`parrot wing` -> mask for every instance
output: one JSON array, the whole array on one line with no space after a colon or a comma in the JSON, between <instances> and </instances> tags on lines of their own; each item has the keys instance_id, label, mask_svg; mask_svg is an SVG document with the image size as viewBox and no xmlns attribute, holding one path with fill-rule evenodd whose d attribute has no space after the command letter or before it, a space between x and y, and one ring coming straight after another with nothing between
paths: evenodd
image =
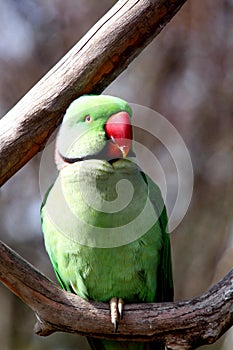
<instances>
[{"instance_id":1,"label":"parrot wing","mask_svg":"<svg viewBox=\"0 0 233 350\"><path fill-rule=\"evenodd\" d=\"M167 229L168 221L166 209L159 187L150 179L150 177L142 173L144 179L147 184L148 188L150 201L153 205L155 210L159 217L159 222L161 227L162 233L163 242L161 254L160 263L158 267L157 280L157 289L155 299L156 302L160 302L173 301L174 291L173 287L172 266L171 252L170 243L170 238Z\"/></svg>"},{"instance_id":2,"label":"parrot wing","mask_svg":"<svg viewBox=\"0 0 233 350\"><path fill-rule=\"evenodd\" d=\"M46 246L46 249L53 267L56 277L62 289L63 289L69 292L73 292L71 286L64 281L62 279L59 272L58 264L54 256L51 251L50 251L48 246ZM53 186L52 184L44 196L44 197L40 210L42 226L44 232L50 232L48 231L52 228L50 227L43 227L46 224L43 224L44 220L44 216L46 215L44 208L45 210L45 205L49 194ZM54 239L56 239L56 235L53 235Z\"/></svg>"}]
</instances>

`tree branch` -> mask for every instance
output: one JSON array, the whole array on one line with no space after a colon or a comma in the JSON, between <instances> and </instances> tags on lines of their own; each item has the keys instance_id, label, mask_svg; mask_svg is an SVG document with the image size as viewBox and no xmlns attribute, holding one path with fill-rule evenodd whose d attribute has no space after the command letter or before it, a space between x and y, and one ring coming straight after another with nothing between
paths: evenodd
<instances>
[{"instance_id":1,"label":"tree branch","mask_svg":"<svg viewBox=\"0 0 233 350\"><path fill-rule=\"evenodd\" d=\"M104 303L88 302L75 295L62 290L4 244L0 242L0 280L14 293L34 311L37 317L35 332L39 335L46 336L54 332L59 331L115 340L122 340L151 341L155 340L164 342L169 349L194 349L199 346L215 342L233 323L233 269L218 283L209 290L201 295L186 301L163 303L129 304L125 306L124 318L120 323L118 333L114 333L109 314L109 305Z\"/></svg>"},{"instance_id":2,"label":"tree branch","mask_svg":"<svg viewBox=\"0 0 233 350\"><path fill-rule=\"evenodd\" d=\"M177 12L186 0L120 0L116 4L47 74L16 104L0 122L0 186L6 181L38 152L42 149L47 139L61 121L62 115L72 100L85 93L99 93L113 81L144 48L155 37Z\"/></svg>"}]
</instances>

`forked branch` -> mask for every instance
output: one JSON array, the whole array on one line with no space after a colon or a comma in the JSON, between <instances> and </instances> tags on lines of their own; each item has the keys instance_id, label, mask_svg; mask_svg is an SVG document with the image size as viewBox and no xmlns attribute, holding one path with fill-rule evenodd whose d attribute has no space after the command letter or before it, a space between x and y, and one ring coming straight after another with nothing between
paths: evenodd
<instances>
[{"instance_id":1,"label":"forked branch","mask_svg":"<svg viewBox=\"0 0 233 350\"><path fill-rule=\"evenodd\" d=\"M157 303L131 304L125 305L124 319L119 323L119 333L114 333L109 314L109 305L104 303L88 302L75 295L62 290L4 244L0 242L0 280L14 293L34 311L37 317L35 332L39 335L45 336L57 331L60 331L109 339L120 340L150 341L155 340L164 342L169 349L194 349L201 345L213 343L228 329L233 325L233 269L218 283L205 293L189 300L170 303Z\"/></svg>"}]
</instances>

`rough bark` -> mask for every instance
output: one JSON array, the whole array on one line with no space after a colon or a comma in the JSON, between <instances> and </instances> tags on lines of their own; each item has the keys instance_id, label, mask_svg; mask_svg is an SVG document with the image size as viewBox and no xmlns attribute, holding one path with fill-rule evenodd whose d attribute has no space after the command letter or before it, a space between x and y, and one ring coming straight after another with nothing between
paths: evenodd
<instances>
[{"instance_id":1,"label":"rough bark","mask_svg":"<svg viewBox=\"0 0 233 350\"><path fill-rule=\"evenodd\" d=\"M6 181L38 152L42 149L47 139L61 121L64 112L72 100L85 93L99 93L113 81L144 48L155 37L177 12L186 0L120 0L116 4L46 75L12 108L0 122L0 186Z\"/></svg>"},{"instance_id":2,"label":"rough bark","mask_svg":"<svg viewBox=\"0 0 233 350\"><path fill-rule=\"evenodd\" d=\"M88 302L75 295L62 290L4 244L0 242L0 281L4 284L34 311L37 317L35 331L38 335L45 336L57 331L74 333L108 339L146 341L158 340L164 342L169 349L194 349L201 345L213 343L228 329L233 325L233 269L218 283L201 295L190 300L166 303L126 304L123 320L119 323L119 333L114 333L109 314L109 305L104 303Z\"/></svg>"}]
</instances>

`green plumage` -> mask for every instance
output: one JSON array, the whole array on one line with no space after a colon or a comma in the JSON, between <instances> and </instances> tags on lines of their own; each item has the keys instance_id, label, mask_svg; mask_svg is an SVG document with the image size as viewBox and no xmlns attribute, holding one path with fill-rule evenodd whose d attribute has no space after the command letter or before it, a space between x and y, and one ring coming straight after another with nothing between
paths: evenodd
<instances>
[{"instance_id":1,"label":"green plumage","mask_svg":"<svg viewBox=\"0 0 233 350\"><path fill-rule=\"evenodd\" d=\"M57 160L60 170L58 178L46 197L41 210L42 224L46 248L58 279L62 287L68 291L73 292L86 299L107 302L113 297L123 298L125 302L148 302L173 300L173 289L170 246L169 237L166 230L167 220L166 212L159 188L136 166L134 158L124 159L120 158L110 162L98 157L107 142L104 126L110 115L122 111L131 113L129 105L120 99L108 96L84 96L75 101L68 110L63 122L65 130L60 132L57 143L59 152L63 154L63 160ZM147 350L149 345L133 342L113 342L102 340L89 340L93 349L116 350L120 349L137 350ZM91 124L84 124L86 115L90 115L93 119ZM73 161L62 166L62 161L69 158ZM68 140L72 140L70 148ZM59 146L65 144L65 149ZM80 136L75 139L74 134Z\"/></svg>"}]
</instances>

